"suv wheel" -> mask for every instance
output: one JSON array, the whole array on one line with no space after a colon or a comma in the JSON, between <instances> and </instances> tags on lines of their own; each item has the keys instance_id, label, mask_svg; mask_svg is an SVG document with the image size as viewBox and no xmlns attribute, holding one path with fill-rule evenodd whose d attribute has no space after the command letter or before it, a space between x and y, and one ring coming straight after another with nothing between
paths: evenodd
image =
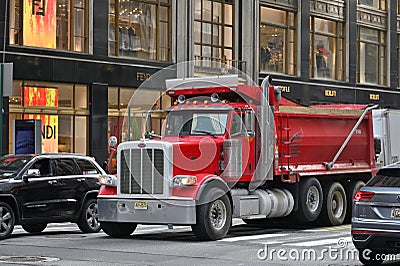
<instances>
[{"instance_id":1,"label":"suv wheel","mask_svg":"<svg viewBox=\"0 0 400 266\"><path fill-rule=\"evenodd\" d=\"M15 215L13 210L10 205L4 202L0 202L0 240L8 238L11 235L14 228L15 222Z\"/></svg>"},{"instance_id":2,"label":"suv wheel","mask_svg":"<svg viewBox=\"0 0 400 266\"><path fill-rule=\"evenodd\" d=\"M28 224L22 225L22 227L26 232L33 233L39 233L43 231L47 226L47 224L45 223L37 224Z\"/></svg>"},{"instance_id":3,"label":"suv wheel","mask_svg":"<svg viewBox=\"0 0 400 266\"><path fill-rule=\"evenodd\" d=\"M90 200L86 201L84 205L77 224L80 230L85 233L95 233L99 232L101 228L98 219L98 213L97 200L95 199L88 199Z\"/></svg>"}]
</instances>

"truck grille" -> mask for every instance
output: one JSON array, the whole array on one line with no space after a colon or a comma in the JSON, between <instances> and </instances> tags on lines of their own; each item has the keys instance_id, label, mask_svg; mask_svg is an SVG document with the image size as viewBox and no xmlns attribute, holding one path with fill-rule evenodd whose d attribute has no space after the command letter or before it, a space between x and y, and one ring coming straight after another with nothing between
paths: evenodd
<instances>
[{"instance_id":1,"label":"truck grille","mask_svg":"<svg viewBox=\"0 0 400 266\"><path fill-rule=\"evenodd\" d=\"M163 177L164 169L164 151L159 149L129 149L121 151L121 166L120 181L121 193L126 194L163 194L164 179Z\"/></svg>"}]
</instances>

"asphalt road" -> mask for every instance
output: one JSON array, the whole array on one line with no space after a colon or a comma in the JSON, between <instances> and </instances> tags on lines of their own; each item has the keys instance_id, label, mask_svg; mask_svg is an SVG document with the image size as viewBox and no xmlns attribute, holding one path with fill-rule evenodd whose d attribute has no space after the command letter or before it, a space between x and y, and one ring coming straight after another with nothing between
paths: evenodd
<instances>
[{"instance_id":1,"label":"asphalt road","mask_svg":"<svg viewBox=\"0 0 400 266\"><path fill-rule=\"evenodd\" d=\"M350 225L331 227L310 227L275 225L270 225L265 228L261 228L244 224L239 220L235 220L234 225L228 236L222 240L210 242L204 242L196 240L189 227L176 227L169 229L165 226L139 226L130 237L122 239L111 238L102 232L95 234L82 234L75 224L51 224L40 234L28 234L20 227L16 227L11 239L0 241L0 265L157 265L275 265L361 265L358 260L357 253L351 241L350 230ZM391 262L387 264L394 265L398 262Z\"/></svg>"}]
</instances>

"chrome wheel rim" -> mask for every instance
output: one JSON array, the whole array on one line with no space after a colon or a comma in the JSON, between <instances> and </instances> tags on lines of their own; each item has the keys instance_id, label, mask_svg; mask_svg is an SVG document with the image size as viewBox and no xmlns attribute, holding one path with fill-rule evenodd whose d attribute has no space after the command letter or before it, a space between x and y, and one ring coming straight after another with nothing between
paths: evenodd
<instances>
[{"instance_id":1,"label":"chrome wheel rim","mask_svg":"<svg viewBox=\"0 0 400 266\"><path fill-rule=\"evenodd\" d=\"M0 235L4 235L8 234L11 229L13 222L13 218L10 210L7 208L3 206L0 206Z\"/></svg>"},{"instance_id":2,"label":"chrome wheel rim","mask_svg":"<svg viewBox=\"0 0 400 266\"><path fill-rule=\"evenodd\" d=\"M320 200L320 197L318 189L316 186L311 186L308 191L307 193L307 197L306 204L308 208L311 212L316 212L318 208Z\"/></svg>"},{"instance_id":3,"label":"chrome wheel rim","mask_svg":"<svg viewBox=\"0 0 400 266\"><path fill-rule=\"evenodd\" d=\"M342 216L344 209L344 200L343 195L338 191L336 191L333 193L331 205L332 214L333 214L335 218L339 218Z\"/></svg>"},{"instance_id":4,"label":"chrome wheel rim","mask_svg":"<svg viewBox=\"0 0 400 266\"><path fill-rule=\"evenodd\" d=\"M93 203L89 205L86 211L86 221L90 228L95 229L99 228L98 216L98 212L97 203Z\"/></svg>"},{"instance_id":5,"label":"chrome wheel rim","mask_svg":"<svg viewBox=\"0 0 400 266\"><path fill-rule=\"evenodd\" d=\"M218 199L212 203L210 209L209 218L211 222L212 227L216 230L220 230L225 226L227 218L227 210L225 205L222 200Z\"/></svg>"}]
</instances>

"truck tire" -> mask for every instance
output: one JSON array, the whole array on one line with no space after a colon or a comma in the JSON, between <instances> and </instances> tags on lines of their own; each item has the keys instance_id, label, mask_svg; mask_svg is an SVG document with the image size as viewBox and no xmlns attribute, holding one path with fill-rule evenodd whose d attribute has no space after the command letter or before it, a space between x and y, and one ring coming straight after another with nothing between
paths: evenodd
<instances>
[{"instance_id":1,"label":"truck tire","mask_svg":"<svg viewBox=\"0 0 400 266\"><path fill-rule=\"evenodd\" d=\"M37 224L26 224L22 225L22 227L26 232L31 233L39 233L43 231L47 226L47 223L41 223Z\"/></svg>"},{"instance_id":2,"label":"truck tire","mask_svg":"<svg viewBox=\"0 0 400 266\"><path fill-rule=\"evenodd\" d=\"M345 223L351 223L352 214L353 202L354 197L357 191L359 191L365 184L363 181L359 180L358 181L354 181L349 184L350 185L346 187L347 208L346 214Z\"/></svg>"},{"instance_id":3,"label":"truck tire","mask_svg":"<svg viewBox=\"0 0 400 266\"><path fill-rule=\"evenodd\" d=\"M129 236L130 235L134 232L137 226L137 224L131 223L126 223L106 222L101 222L101 227L104 232L108 235L112 237L120 238Z\"/></svg>"},{"instance_id":4,"label":"truck tire","mask_svg":"<svg viewBox=\"0 0 400 266\"><path fill-rule=\"evenodd\" d=\"M12 234L15 224L15 216L14 211L10 205L4 202L0 202L0 240L2 240L8 238Z\"/></svg>"},{"instance_id":5,"label":"truck tire","mask_svg":"<svg viewBox=\"0 0 400 266\"><path fill-rule=\"evenodd\" d=\"M298 198L299 202L298 203L298 209L295 215L296 220L301 223L309 223L315 221L319 216L321 212L323 200L323 196L322 189L320 182L315 178L310 178L303 180L305 182L300 182L300 186Z\"/></svg>"},{"instance_id":6,"label":"truck tire","mask_svg":"<svg viewBox=\"0 0 400 266\"><path fill-rule=\"evenodd\" d=\"M226 236L231 226L232 222L232 210L230 202L228 196L225 194L219 197L217 196L224 192L217 190L211 190L206 193L203 199L204 203L196 207L196 217L197 221L196 225L192 225L192 230L193 232L199 240L216 240L221 239Z\"/></svg>"},{"instance_id":7,"label":"truck tire","mask_svg":"<svg viewBox=\"0 0 400 266\"><path fill-rule=\"evenodd\" d=\"M347 200L345 191L342 185L338 182L333 182L325 185L323 190L324 194L324 203L323 209L321 213L321 220L324 224L331 225L338 225L343 224L346 215L347 205Z\"/></svg>"},{"instance_id":8,"label":"truck tire","mask_svg":"<svg viewBox=\"0 0 400 266\"><path fill-rule=\"evenodd\" d=\"M80 230L84 233L96 233L100 231L101 229L100 224L98 220L98 213L97 200L95 199L90 199L85 202L85 203L82 209L79 219L77 223Z\"/></svg>"}]
</instances>

